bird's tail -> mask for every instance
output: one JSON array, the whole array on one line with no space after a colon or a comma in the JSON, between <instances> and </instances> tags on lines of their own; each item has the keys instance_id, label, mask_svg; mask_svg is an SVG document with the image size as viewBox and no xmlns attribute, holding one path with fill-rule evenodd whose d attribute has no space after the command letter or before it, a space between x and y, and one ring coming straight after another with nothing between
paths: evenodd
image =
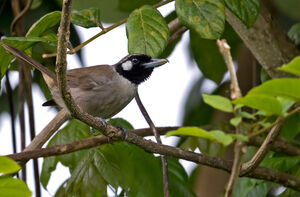
<instances>
[{"instance_id":1,"label":"bird's tail","mask_svg":"<svg viewBox=\"0 0 300 197\"><path fill-rule=\"evenodd\" d=\"M4 48L13 55L25 62L31 65L43 73L44 79L46 74L47 76L47 78L51 78L51 81L52 79L55 84L56 82L56 77L54 73L46 67L41 64L37 61L30 57L25 53L10 45L6 43L3 42L1 43Z\"/></svg>"}]
</instances>

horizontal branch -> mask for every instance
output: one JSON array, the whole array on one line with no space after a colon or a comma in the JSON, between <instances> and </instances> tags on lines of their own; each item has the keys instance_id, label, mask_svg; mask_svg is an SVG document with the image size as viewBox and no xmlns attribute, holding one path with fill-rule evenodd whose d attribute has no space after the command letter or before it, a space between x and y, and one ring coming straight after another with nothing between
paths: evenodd
<instances>
[{"instance_id":1,"label":"horizontal branch","mask_svg":"<svg viewBox=\"0 0 300 197\"><path fill-rule=\"evenodd\" d=\"M153 142L149 140L146 140L136 134L143 136L149 135L152 131L149 129L144 129L140 130L135 130L129 133L126 141L129 141L134 144L138 146L148 152L153 153L157 153L163 155L171 156L200 164L230 172L232 166L232 162L221 158L209 156L188 151L175 147L165 145L161 145ZM65 154L76 151L93 147L101 145L108 143L108 138L104 136L97 136L77 141L69 144L57 145L52 147L29 151L15 154L7 155L11 158L17 161L27 160L32 158L45 157L49 156ZM300 179L286 173L281 172L276 170L263 167L258 167L250 173L247 174L247 177L261 179L274 182L293 189L300 191ZM163 133L170 129L176 129L173 127L168 127L166 128L158 128L158 131Z\"/></svg>"}]
</instances>

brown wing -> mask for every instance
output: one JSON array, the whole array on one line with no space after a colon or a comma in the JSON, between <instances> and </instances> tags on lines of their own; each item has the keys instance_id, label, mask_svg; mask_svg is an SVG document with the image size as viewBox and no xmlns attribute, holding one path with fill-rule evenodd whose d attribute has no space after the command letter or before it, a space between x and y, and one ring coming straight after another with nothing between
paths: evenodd
<instances>
[{"instance_id":1,"label":"brown wing","mask_svg":"<svg viewBox=\"0 0 300 197\"><path fill-rule=\"evenodd\" d=\"M67 71L67 82L70 88L79 88L85 90L89 90L94 88L98 86L101 86L111 80L112 80L113 74L115 74L114 68L112 66L106 65L97 65L99 66L94 66L81 68L73 69Z\"/></svg>"}]
</instances>

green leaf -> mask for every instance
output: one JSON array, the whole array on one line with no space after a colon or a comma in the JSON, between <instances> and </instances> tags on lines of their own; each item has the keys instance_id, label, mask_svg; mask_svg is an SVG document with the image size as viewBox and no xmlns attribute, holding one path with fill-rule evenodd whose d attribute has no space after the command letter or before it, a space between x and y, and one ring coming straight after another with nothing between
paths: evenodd
<instances>
[{"instance_id":1,"label":"green leaf","mask_svg":"<svg viewBox=\"0 0 300 197\"><path fill-rule=\"evenodd\" d=\"M234 197L266 197L268 193L272 187L277 186L273 183L269 182L255 179L247 178L239 178L235 187L233 194Z\"/></svg>"},{"instance_id":2,"label":"green leaf","mask_svg":"<svg viewBox=\"0 0 300 197\"><path fill-rule=\"evenodd\" d=\"M233 142L233 140L231 136L227 134L226 135L223 131L217 130L213 130L208 133L212 134L210 135L215 138L215 140L221 143L225 146L227 146Z\"/></svg>"},{"instance_id":3,"label":"green leaf","mask_svg":"<svg viewBox=\"0 0 300 197\"><path fill-rule=\"evenodd\" d=\"M85 157L78 164L74 170L71 177L67 182L65 192L65 194L69 194L66 196L97 196L101 197L102 196L106 196L107 192L107 182L106 182L98 168L97 162L97 158L95 155L96 153L94 149L93 151L89 151Z\"/></svg>"},{"instance_id":4,"label":"green leaf","mask_svg":"<svg viewBox=\"0 0 300 197\"><path fill-rule=\"evenodd\" d=\"M72 11L71 21L73 24L81 26L87 28L93 27L97 27L101 25L100 14L100 9L98 8L92 7L92 8L80 10L78 11Z\"/></svg>"},{"instance_id":5,"label":"green leaf","mask_svg":"<svg viewBox=\"0 0 300 197\"><path fill-rule=\"evenodd\" d=\"M169 131L166 135L166 137L179 135L183 135L199 137L207 139L212 141L216 141L224 145L225 146L229 145L233 140L231 136L227 134L226 135L223 131L217 130L213 130L209 132L203 129L195 127L182 127L178 129L173 131Z\"/></svg>"},{"instance_id":6,"label":"green leaf","mask_svg":"<svg viewBox=\"0 0 300 197\"><path fill-rule=\"evenodd\" d=\"M236 117L230 119L230 124L236 127L237 126L241 123L242 119L242 117L240 116Z\"/></svg>"},{"instance_id":7,"label":"green leaf","mask_svg":"<svg viewBox=\"0 0 300 197\"><path fill-rule=\"evenodd\" d=\"M279 68L279 70L285 71L286 72L291 73L299 77L300 77L300 56L296 57L290 62L291 63L286 64Z\"/></svg>"},{"instance_id":8,"label":"green leaf","mask_svg":"<svg viewBox=\"0 0 300 197\"><path fill-rule=\"evenodd\" d=\"M159 11L154 8L150 6L144 6L139 9L134 10L130 15L126 24L126 31L128 39L128 50L130 54L135 53L141 53L149 55L153 57L157 57L163 52L166 47L168 43L169 35L169 30L165 20L162 16Z\"/></svg>"},{"instance_id":9,"label":"green leaf","mask_svg":"<svg viewBox=\"0 0 300 197\"><path fill-rule=\"evenodd\" d=\"M290 142L293 142L296 136L300 131L300 118L299 114L295 114L285 120L284 124L280 132L280 135Z\"/></svg>"},{"instance_id":10,"label":"green leaf","mask_svg":"<svg viewBox=\"0 0 300 197\"><path fill-rule=\"evenodd\" d=\"M15 161L8 157L4 156L0 156L0 174L5 174L14 173L20 170L21 168Z\"/></svg>"},{"instance_id":11,"label":"green leaf","mask_svg":"<svg viewBox=\"0 0 300 197\"><path fill-rule=\"evenodd\" d=\"M297 24L294 24L288 32L289 39L290 37L293 41L294 39L294 41L296 45L300 44L300 23L295 23Z\"/></svg>"},{"instance_id":12,"label":"green leaf","mask_svg":"<svg viewBox=\"0 0 300 197\"><path fill-rule=\"evenodd\" d=\"M227 134L230 136L234 139L239 139L237 140L248 142L249 140L248 136L247 136L240 134Z\"/></svg>"},{"instance_id":13,"label":"green leaf","mask_svg":"<svg viewBox=\"0 0 300 197\"><path fill-rule=\"evenodd\" d=\"M0 196L3 197L28 197L32 195L32 194L28 187L24 182L19 179L17 179L10 177L0 177Z\"/></svg>"},{"instance_id":14,"label":"green leaf","mask_svg":"<svg viewBox=\"0 0 300 197\"><path fill-rule=\"evenodd\" d=\"M256 109L265 111L268 115L277 114L275 115L280 115L282 112L282 108L281 104L275 97L264 95L254 95L250 94L242 98L237 99L232 102L235 104L240 104Z\"/></svg>"},{"instance_id":15,"label":"green leaf","mask_svg":"<svg viewBox=\"0 0 300 197\"><path fill-rule=\"evenodd\" d=\"M239 113L238 111L238 115L244 118L255 120L256 120L256 118L254 114L250 114L250 113L244 111L240 111ZM238 104L235 106L239 105L240 104ZM242 105L240 105L240 106L244 106Z\"/></svg>"},{"instance_id":16,"label":"green leaf","mask_svg":"<svg viewBox=\"0 0 300 197\"><path fill-rule=\"evenodd\" d=\"M231 102L228 98L217 95L213 95L203 94L203 98L204 102L213 107L219 110L227 112L232 112L233 110L232 104Z\"/></svg>"},{"instance_id":17,"label":"green leaf","mask_svg":"<svg viewBox=\"0 0 300 197\"><path fill-rule=\"evenodd\" d=\"M132 125L126 120L122 118L112 118L110 119L109 119L108 123L115 126L119 126L125 129L129 130L134 129Z\"/></svg>"},{"instance_id":18,"label":"green leaf","mask_svg":"<svg viewBox=\"0 0 300 197\"><path fill-rule=\"evenodd\" d=\"M70 143L74 141L77 141L84 138L91 137L92 135L90 131L89 126L79 120L73 119L63 128L57 132L57 133L49 142L47 146L48 147L50 147L59 144L63 144ZM63 165L68 166L69 166L71 173L74 169L82 159L87 154L87 150L80 150L82 151L77 151L73 153L55 157L48 157L44 159L41 176L41 182L45 189L46 188L52 172L53 171L55 170L58 161L60 161Z\"/></svg>"},{"instance_id":19,"label":"green leaf","mask_svg":"<svg viewBox=\"0 0 300 197\"><path fill-rule=\"evenodd\" d=\"M26 35L26 37L38 37L42 35L48 30L53 27L59 24L61 16L61 12L59 11L55 11L47 14L42 17L36 22L31 26Z\"/></svg>"},{"instance_id":20,"label":"green leaf","mask_svg":"<svg viewBox=\"0 0 300 197\"><path fill-rule=\"evenodd\" d=\"M194 30L199 34L201 38L210 39L218 39L224 31L225 17L225 8L223 0L176 0L175 3L176 11L179 19L181 23Z\"/></svg>"},{"instance_id":21,"label":"green leaf","mask_svg":"<svg viewBox=\"0 0 300 197\"><path fill-rule=\"evenodd\" d=\"M259 13L260 7L260 0L225 0L226 7L227 7L248 27L251 27L254 23Z\"/></svg>"},{"instance_id":22,"label":"green leaf","mask_svg":"<svg viewBox=\"0 0 300 197\"><path fill-rule=\"evenodd\" d=\"M277 96L289 98L296 101L300 101L300 88L299 90L300 84L300 79L292 78L281 78L277 79L274 79L267 81L261 85L255 88L254 88L248 92L248 95L253 95L258 94L270 96Z\"/></svg>"},{"instance_id":23,"label":"green leaf","mask_svg":"<svg viewBox=\"0 0 300 197\"><path fill-rule=\"evenodd\" d=\"M262 166L266 167L271 168L285 172L287 172L292 168L298 165L299 165L300 161L300 157L299 156L293 157L289 157L285 156L283 157L267 157L262 161L261 166Z\"/></svg>"},{"instance_id":24,"label":"green leaf","mask_svg":"<svg viewBox=\"0 0 300 197\"><path fill-rule=\"evenodd\" d=\"M1 44L0 42L0 58L1 62L0 67L0 80L1 82L1 80L5 74L11 61L13 60L14 56L13 56L6 51ZM0 87L1 87L1 83L0 82Z\"/></svg>"},{"instance_id":25,"label":"green leaf","mask_svg":"<svg viewBox=\"0 0 300 197\"><path fill-rule=\"evenodd\" d=\"M201 38L195 31L190 31L190 44L193 56L198 66L205 77L212 80L218 84L222 80L224 75L227 70L227 68L222 56L219 51L215 41Z\"/></svg>"}]
</instances>

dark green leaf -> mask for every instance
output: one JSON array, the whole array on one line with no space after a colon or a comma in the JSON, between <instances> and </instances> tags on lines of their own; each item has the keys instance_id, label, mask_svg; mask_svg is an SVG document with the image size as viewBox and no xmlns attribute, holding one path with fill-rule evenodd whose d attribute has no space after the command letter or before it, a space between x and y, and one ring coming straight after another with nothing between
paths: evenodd
<instances>
[{"instance_id":1,"label":"dark green leaf","mask_svg":"<svg viewBox=\"0 0 300 197\"><path fill-rule=\"evenodd\" d=\"M3 197L30 197L32 194L28 187L24 182L19 179L17 179L10 177L0 177L0 196Z\"/></svg>"},{"instance_id":2,"label":"dark green leaf","mask_svg":"<svg viewBox=\"0 0 300 197\"><path fill-rule=\"evenodd\" d=\"M49 29L59 24L61 16L61 12L59 11L55 11L47 14L42 17L36 22L31 26L26 35L26 37L38 37L42 35Z\"/></svg>"},{"instance_id":3,"label":"dark green leaf","mask_svg":"<svg viewBox=\"0 0 300 197\"><path fill-rule=\"evenodd\" d=\"M93 27L97 27L101 25L100 15L100 11L99 8L88 8L90 9L86 9L72 12L71 21L73 24L81 26L87 28Z\"/></svg>"},{"instance_id":4,"label":"dark green leaf","mask_svg":"<svg viewBox=\"0 0 300 197\"><path fill-rule=\"evenodd\" d=\"M282 108L281 104L276 98L272 96L262 95L255 95L251 94L246 96L245 97L234 100L233 103L237 104L241 104L252 108L265 111L268 115L277 114L275 115L280 115L282 112Z\"/></svg>"},{"instance_id":5,"label":"dark green leaf","mask_svg":"<svg viewBox=\"0 0 300 197\"><path fill-rule=\"evenodd\" d=\"M139 9L137 9L131 13L126 24L126 29L128 40L128 49L129 53L140 53L147 54L153 57L158 57L164 50L168 43L169 35L169 30L165 20L159 12L154 8L150 6L144 6Z\"/></svg>"},{"instance_id":6,"label":"dark green leaf","mask_svg":"<svg viewBox=\"0 0 300 197\"><path fill-rule=\"evenodd\" d=\"M202 94L204 102L213 107L222 111L228 112L232 112L233 110L232 104L231 101L227 98L222 96L216 95L214 95Z\"/></svg>"},{"instance_id":7,"label":"dark green leaf","mask_svg":"<svg viewBox=\"0 0 300 197\"><path fill-rule=\"evenodd\" d=\"M14 173L20 170L21 168L15 161L8 157L4 156L0 156L0 174L5 174Z\"/></svg>"},{"instance_id":8,"label":"dark green leaf","mask_svg":"<svg viewBox=\"0 0 300 197\"><path fill-rule=\"evenodd\" d=\"M104 179L101 173L97 167L95 154L96 154L94 149L93 151L89 151L85 157L80 161L74 170L71 177L67 182L67 186L65 190L66 194L68 194L68 196L79 197L89 196L98 197L106 196L107 192L107 183Z\"/></svg>"},{"instance_id":9,"label":"dark green leaf","mask_svg":"<svg viewBox=\"0 0 300 197\"><path fill-rule=\"evenodd\" d=\"M300 5L298 0L283 0L285 1L279 0L274 0L272 1L274 5L279 11L284 13L286 15L293 18L294 19L300 20L300 14L299 9L300 11Z\"/></svg>"},{"instance_id":10,"label":"dark green leaf","mask_svg":"<svg viewBox=\"0 0 300 197\"><path fill-rule=\"evenodd\" d=\"M266 157L260 165L266 167L271 168L282 171L287 172L292 168L297 165L299 165L300 161L300 157L298 156L294 157Z\"/></svg>"},{"instance_id":11,"label":"dark green leaf","mask_svg":"<svg viewBox=\"0 0 300 197\"><path fill-rule=\"evenodd\" d=\"M202 38L209 39L218 39L224 31L225 17L225 8L223 0L175 0L176 11L179 19L183 24L192 29L196 31Z\"/></svg>"},{"instance_id":12,"label":"dark green leaf","mask_svg":"<svg viewBox=\"0 0 300 197\"><path fill-rule=\"evenodd\" d=\"M294 114L294 115L290 117L285 121L281 131L280 134L283 137L287 140L291 142L293 141L295 136L300 132L300 118L299 114Z\"/></svg>"},{"instance_id":13,"label":"dark green leaf","mask_svg":"<svg viewBox=\"0 0 300 197\"><path fill-rule=\"evenodd\" d=\"M14 56L13 56L6 51L2 46L0 42L0 58L1 62L0 69L0 80L1 82L1 80L5 74L8 68L10 62L13 60ZM0 82L0 87L1 87L1 83Z\"/></svg>"},{"instance_id":14,"label":"dark green leaf","mask_svg":"<svg viewBox=\"0 0 300 197\"><path fill-rule=\"evenodd\" d=\"M234 197L266 197L271 187L275 185L275 184L268 182L260 180L248 178L239 178L235 187L233 194Z\"/></svg>"},{"instance_id":15,"label":"dark green leaf","mask_svg":"<svg viewBox=\"0 0 300 197\"><path fill-rule=\"evenodd\" d=\"M299 77L300 77L300 56L296 57L290 62L291 63L286 64L279 68L279 70L285 71L286 72L291 73Z\"/></svg>"},{"instance_id":16,"label":"dark green leaf","mask_svg":"<svg viewBox=\"0 0 300 197\"><path fill-rule=\"evenodd\" d=\"M251 27L254 23L259 13L260 7L260 0L225 0L225 3L228 8L239 18L241 19L241 20L247 27Z\"/></svg>"},{"instance_id":17,"label":"dark green leaf","mask_svg":"<svg viewBox=\"0 0 300 197\"><path fill-rule=\"evenodd\" d=\"M201 38L200 36L193 31L190 31L190 44L192 51L193 56L198 66L205 77L214 81L218 84L222 80L224 75L227 70L226 64L225 64L222 56L219 51L215 41L213 40L209 40Z\"/></svg>"},{"instance_id":18,"label":"dark green leaf","mask_svg":"<svg viewBox=\"0 0 300 197\"><path fill-rule=\"evenodd\" d=\"M296 44L296 45L300 44L300 23L295 23L297 24L294 24L291 28L288 33L288 35Z\"/></svg>"},{"instance_id":19,"label":"dark green leaf","mask_svg":"<svg viewBox=\"0 0 300 197\"><path fill-rule=\"evenodd\" d=\"M56 135L51 139L47 146L48 147L50 147L59 144L71 143L71 142L75 141L92 136L91 132L90 134L89 126L75 119L73 119L62 129L58 131ZM45 189L47 185L52 172L53 171L55 170L58 161L59 161L64 165L69 166L71 173L85 155L87 152L87 150L81 150L83 151L79 151L61 156L53 157L49 157L44 159L41 176L41 181Z\"/></svg>"},{"instance_id":20,"label":"dark green leaf","mask_svg":"<svg viewBox=\"0 0 300 197\"><path fill-rule=\"evenodd\" d=\"M300 79L290 78L282 78L278 79L274 79L267 81L261 85L255 88L254 88L248 92L248 95L252 95L259 94L270 96L277 96L289 98L296 101L300 101L300 88L299 90L300 84Z\"/></svg>"}]
</instances>

